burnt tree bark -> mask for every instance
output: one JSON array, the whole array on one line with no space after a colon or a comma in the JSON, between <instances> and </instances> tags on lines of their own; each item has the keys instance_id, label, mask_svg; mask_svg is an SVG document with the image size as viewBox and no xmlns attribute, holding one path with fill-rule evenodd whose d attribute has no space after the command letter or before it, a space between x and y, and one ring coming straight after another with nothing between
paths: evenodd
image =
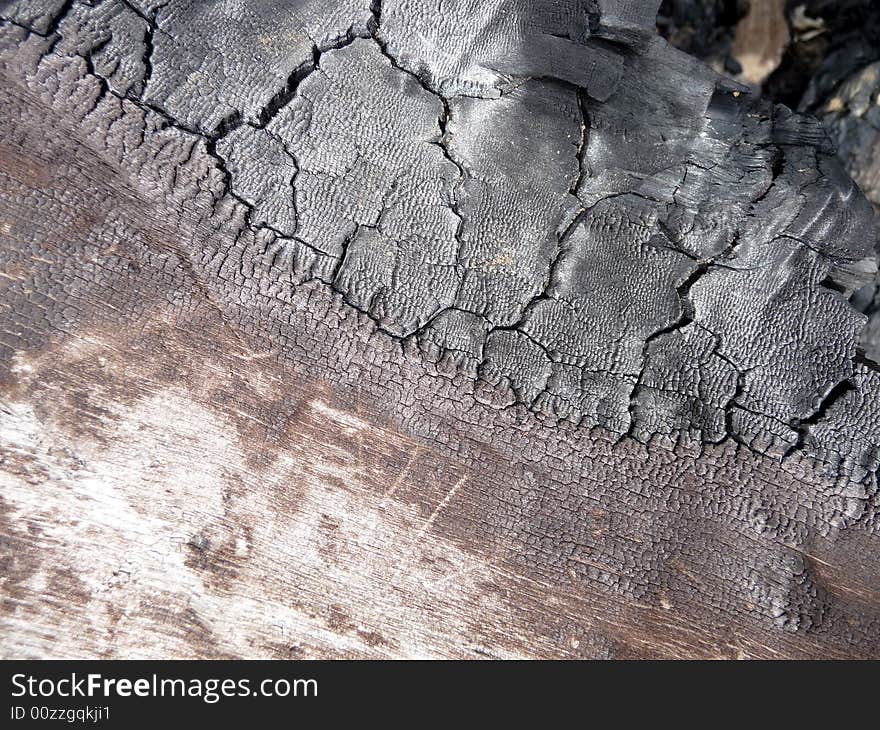
<instances>
[{"instance_id":1,"label":"burnt tree bark","mask_svg":"<svg viewBox=\"0 0 880 730\"><path fill-rule=\"evenodd\" d=\"M858 344L866 319L848 299L876 274L877 245L871 206L843 171L819 122L758 98L654 35L658 0L486 1L322 0L267 2L38 1L0 4L0 189L0 451L3 654L9 656L858 657L880 655L880 368Z\"/></svg>"}]
</instances>

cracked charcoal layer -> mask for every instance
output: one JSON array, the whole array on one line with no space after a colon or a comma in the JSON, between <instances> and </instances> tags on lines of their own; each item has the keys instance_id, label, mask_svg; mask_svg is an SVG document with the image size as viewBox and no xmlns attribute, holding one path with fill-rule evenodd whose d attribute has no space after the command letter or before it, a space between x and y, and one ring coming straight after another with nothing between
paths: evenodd
<instances>
[{"instance_id":1,"label":"cracked charcoal layer","mask_svg":"<svg viewBox=\"0 0 880 730\"><path fill-rule=\"evenodd\" d=\"M89 58L95 73L106 79L110 88L117 94L142 94L150 72L150 59L153 30L152 21L136 3L126 3L121 0L105 0L94 4L74 3L59 25L58 30L60 37L56 49L62 53L76 54Z\"/></svg>"},{"instance_id":2,"label":"cracked charcoal layer","mask_svg":"<svg viewBox=\"0 0 880 730\"><path fill-rule=\"evenodd\" d=\"M155 17L156 29L153 40L152 71L143 99L164 109L183 125L210 133L220 129L227 120L240 118L255 122L262 111L286 84L295 70L311 61L314 47L327 47L350 35L365 34L369 13L369 0L292 0L270 3L195 3L172 1L159 4Z\"/></svg>"},{"instance_id":3,"label":"cracked charcoal layer","mask_svg":"<svg viewBox=\"0 0 880 730\"><path fill-rule=\"evenodd\" d=\"M629 427L629 395L642 365L642 353L647 336L680 316L681 310L675 286L687 277L694 265L687 256L667 248L652 248L647 245L651 235L651 205L638 198L619 197L602 201L591 208L584 222L566 239L563 252L555 267L546 298L536 303L530 310L521 329L548 350L556 364L548 391L550 410L563 417L586 417L621 432Z\"/></svg>"},{"instance_id":4,"label":"cracked charcoal layer","mask_svg":"<svg viewBox=\"0 0 880 730\"><path fill-rule=\"evenodd\" d=\"M245 124L230 133L218 143L217 149L231 175L231 190L252 207L251 221L256 225L263 225L288 238L296 235L298 224L293 182L298 171L294 158L286 147L284 141L264 130Z\"/></svg>"},{"instance_id":5,"label":"cracked charcoal layer","mask_svg":"<svg viewBox=\"0 0 880 730\"><path fill-rule=\"evenodd\" d=\"M456 299L456 307L484 316L493 326L510 326L519 321L528 302L543 292L559 247L559 234L577 201L568 193L578 179L578 152L583 140L584 125L576 92L565 85L525 83L498 100L457 99L450 103L450 118L447 123L449 155L460 164L466 179L457 187L459 213L462 218L460 257L463 277Z\"/></svg>"},{"instance_id":6,"label":"cracked charcoal layer","mask_svg":"<svg viewBox=\"0 0 880 730\"><path fill-rule=\"evenodd\" d=\"M570 3L558 3L551 0L460 0L436 4L401 0L385 0L381 5L379 37L400 65L421 76L432 89L448 96L460 95L493 97L516 85L516 78L539 76L564 80L586 87L595 98L606 98L619 81L622 63L616 53L597 37L604 35L614 37L653 23L655 12L652 2L620 2L601 0L582 0Z\"/></svg>"},{"instance_id":7,"label":"cracked charcoal layer","mask_svg":"<svg viewBox=\"0 0 880 730\"><path fill-rule=\"evenodd\" d=\"M407 334L453 302L458 282L456 231L460 220L452 205L452 189L459 177L459 169L446 156L440 144L443 105L411 76L394 68L373 42L358 39L348 47L324 54L318 70L301 83L298 96L271 122L266 131L277 136L290 149L300 168L295 180L297 208L300 212L299 237L311 246L342 260L334 284L353 305L368 311L394 334ZM377 85L387 90L381 97L373 93Z\"/></svg>"},{"instance_id":8,"label":"cracked charcoal layer","mask_svg":"<svg viewBox=\"0 0 880 730\"><path fill-rule=\"evenodd\" d=\"M41 35L48 35L56 29L59 19L64 16L65 6L69 4L66 0L24 0L14 1L6 0L0 4L0 16L14 23Z\"/></svg>"},{"instance_id":9,"label":"cracked charcoal layer","mask_svg":"<svg viewBox=\"0 0 880 730\"><path fill-rule=\"evenodd\" d=\"M845 168L878 211L874 224L880 232L880 61L875 61L854 72L841 83L815 110L837 146L837 153ZM859 344L871 359L880 361L880 279L877 279L863 291L854 303L869 319L862 333ZM875 20L880 27L880 12ZM823 92L813 91L812 98ZM878 233L878 246L880 246L880 233Z\"/></svg>"},{"instance_id":10,"label":"cracked charcoal layer","mask_svg":"<svg viewBox=\"0 0 880 730\"><path fill-rule=\"evenodd\" d=\"M616 2L553 3L473 2L295 3L290 8L248 13L246 4L203 6L177 2L149 5L111 1L75 4L44 16L21 7L12 20L41 27L53 54L81 55L112 95L132 99L182 133L200 140L219 167L224 189L247 208L244 225L260 232L258 244L278 287L318 278L394 337L416 339L428 357L477 376L479 397L502 408L521 403L553 418L600 426L647 441L657 434L691 433L709 442L733 438L760 450L816 449L809 434L828 398L853 379L864 317L845 300L877 272L869 206L833 161L830 141L816 124L753 98L740 87L652 37L655 4Z\"/></svg>"},{"instance_id":11,"label":"cracked charcoal layer","mask_svg":"<svg viewBox=\"0 0 880 730\"><path fill-rule=\"evenodd\" d=\"M842 470L853 475L855 482L863 482L880 467L880 401L874 396L880 388L880 370L873 366L858 363L847 388L841 391L840 397L827 404L821 419L814 419L806 434L807 442L826 460L842 466ZM847 513L860 515L864 512L869 494L863 485L856 483L848 497L854 501L847 505Z\"/></svg>"},{"instance_id":12,"label":"cracked charcoal layer","mask_svg":"<svg viewBox=\"0 0 880 730\"><path fill-rule=\"evenodd\" d=\"M877 106L880 90L877 59L880 54L880 11L874 2L810 0L804 3L789 3L788 18L793 39L780 67L770 78L765 89L765 96L817 115L827 130L844 167L876 209L880 210L880 160L876 152L880 147L880 113ZM695 3L690 0L675 0L663 4L661 29L673 44L721 68L735 22L734 2ZM879 287L876 282L867 286L852 300L855 307L870 318L861 335L859 345L875 362L880 356L880 317L877 304ZM702 32L691 32L702 25Z\"/></svg>"}]
</instances>

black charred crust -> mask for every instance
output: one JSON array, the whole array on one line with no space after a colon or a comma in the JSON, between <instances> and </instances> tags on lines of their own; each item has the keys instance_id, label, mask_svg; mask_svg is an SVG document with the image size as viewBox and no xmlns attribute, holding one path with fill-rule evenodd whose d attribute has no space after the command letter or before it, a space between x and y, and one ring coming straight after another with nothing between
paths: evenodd
<instances>
[{"instance_id":1,"label":"black charred crust","mask_svg":"<svg viewBox=\"0 0 880 730\"><path fill-rule=\"evenodd\" d=\"M96 105L108 94L160 117L163 125L198 138L220 171L224 193L245 207L245 225L329 258L326 272L318 276L393 339L418 340L440 313L458 310L485 321L484 345L498 332L520 333L542 353L552 371L563 365L621 382L615 418L587 408L559 418L603 426L627 437L639 431L637 420L652 392L675 386L645 379L656 351L682 346L698 328L716 339L714 359L735 365L736 392L719 395L726 435L763 450L776 442L789 454L809 449L808 430L832 411L836 419L847 416L831 406L857 386L849 379L855 366L874 362L856 346L860 330L846 302L820 293L848 293L833 272L875 254L846 220L867 216L862 199L823 175L823 162L835 148L811 123L781 107L776 109L658 45L645 42L651 30L612 1L587 3L572 12L570 27L549 28L540 3L528 8L511 1L509 12L522 14L521 59L497 75L493 51L471 68L464 48L460 66L448 70L429 44L413 47L398 3L372 1L322 30L320 40L304 33L304 59L278 73L283 81L256 106L244 101L247 82L223 92L230 110L218 117L213 111L176 112L153 91L181 104L166 76L185 60L186 46L166 44L178 34L174 1L148 8L127 1L120 6L144 22L141 82L122 93L96 70L95 55L114 49L112 32L83 50L61 42L79 3L66 1L46 21L30 20L30 31L50 40L44 55L81 55L102 89ZM314 214L310 206L330 204L298 189L312 154L348 144L342 136L321 141L322 129L309 126L334 94L353 94L344 102L354 114L364 89L339 76L325 96L314 96L325 57L351 55L357 46L358 63L370 64L374 48L396 73L417 83L401 97L399 112L438 129L434 139L414 140L400 154L426 143L440 150L439 166L419 183L446 187L439 203L456 221L423 252L384 222L393 209L383 200L372 218L349 218L335 249L302 228ZM796 300L812 333L788 367L759 365L762 338L746 319L733 326L711 304L787 260L799 262L784 296ZM287 198L293 225L272 218L285 196L270 205L261 199L267 185L240 188L245 177L258 180L264 171L237 148L244 130L259 145L278 142L295 170ZM775 314L773 278L752 288L756 327L771 340L785 336L787 314ZM581 87L563 66L542 66L546 39L574 54L602 48ZM412 251L393 265L391 282L375 280L366 235ZM809 370L809 347L839 348L830 371ZM635 282L647 268L657 271L631 291L608 278L616 265ZM475 126L478 119L508 145L480 159L486 127ZM418 187L401 189L396 181L383 195L419 206ZM666 429L703 427L672 412L657 415ZM517 393L535 390L517 367L503 374ZM431 265L452 273L442 286L424 288L418 277L433 277ZM473 22L473 37L492 32L496 19L456 18L456 22ZM707 367L685 349L677 353L681 369ZM838 310L848 318L843 332L822 329ZM548 147L532 150L517 138L532 131ZM519 202L515 212L497 195L506 185ZM426 3L420 23L443 23ZM555 402L561 394L546 391L528 403ZM666 143L671 165L651 160ZM609 254L608 270L597 279L592 269ZM740 407L750 425L737 425L730 411ZM546 70L518 79L516 66ZM421 258L436 259L447 248L453 258L424 265ZM843 239L832 252L822 248L832 235ZM563 166L568 171L558 185L548 182ZM644 235L651 240L630 246L625 239ZM761 400L773 392L774 407L765 410ZM645 297L632 314L629 296ZM386 183L365 177L363 189ZM565 396L589 402L587 391ZM321 189L342 183L331 175ZM552 228L542 237L533 223ZM433 103L437 114L420 117ZM825 392L818 410L809 405ZM313 147L303 147L304 129Z\"/></svg>"}]
</instances>

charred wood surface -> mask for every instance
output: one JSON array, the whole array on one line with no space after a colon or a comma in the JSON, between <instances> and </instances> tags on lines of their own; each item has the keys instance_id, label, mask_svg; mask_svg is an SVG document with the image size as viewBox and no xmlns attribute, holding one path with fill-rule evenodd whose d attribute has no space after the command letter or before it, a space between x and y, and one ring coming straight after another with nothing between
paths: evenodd
<instances>
[{"instance_id":1,"label":"charred wood surface","mask_svg":"<svg viewBox=\"0 0 880 730\"><path fill-rule=\"evenodd\" d=\"M865 289L877 276L874 210L842 167L832 136L818 121L777 105L672 46L654 33L659 1L316 0L232 3L44 0L0 3L0 560L0 646L7 657L860 657L880 655L880 369L865 342Z\"/></svg>"}]
</instances>

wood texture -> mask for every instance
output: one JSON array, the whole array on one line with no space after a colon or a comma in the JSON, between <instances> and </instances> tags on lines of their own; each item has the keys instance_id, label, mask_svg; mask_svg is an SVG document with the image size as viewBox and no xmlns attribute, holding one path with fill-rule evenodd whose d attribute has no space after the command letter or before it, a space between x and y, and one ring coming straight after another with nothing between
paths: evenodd
<instances>
[{"instance_id":1,"label":"wood texture","mask_svg":"<svg viewBox=\"0 0 880 730\"><path fill-rule=\"evenodd\" d=\"M417 320L408 332L410 308L388 305L384 320L352 294L372 273L371 268L348 289L325 266L333 251L291 245L258 216L279 216L268 200L276 186L238 188L249 175L223 163L227 127L214 134L219 110L127 81L96 66L96 51L64 50L57 31L71 11L70 4L41 15L5 9L0 52L0 232L1 238L0 367L0 643L4 657L698 657L717 658L876 657L880 652L880 503L877 492L877 372L855 348L857 315L830 316L846 298L818 291L817 270L848 271L864 254L846 228L868 204L832 175L845 212L818 245L836 247L800 285L806 247L768 272L796 283L772 294L768 323L787 295L810 316L783 351L761 343L774 365L720 400L717 438L703 421L672 431L648 413L636 429L631 392L652 387L643 372L652 338L696 331L679 302L682 282L671 275L662 295L675 304L635 341L638 368L614 374L624 382L623 425L555 412L477 366ZM616 40L646 53L645 16L653 23L651 4L599 2L598 21ZM598 120L614 106L612 90L637 85L637 66L621 72L603 40L587 87L610 102L588 101ZM811 372L814 333L829 354L821 379L751 415L741 405L776 398L766 384ZM451 114L461 137L429 158L451 173L475 123L460 98ZM366 58L395 52L368 36L322 52L327 77L364 43ZM440 100L482 80L475 70L436 84ZM779 183L769 200L809 199L811 193ZM732 183L752 221L776 223ZM575 179L583 176L583 139L568 148ZM517 57L496 78L517 81L526 62ZM270 127L256 106L252 124L231 125L243 133ZM156 23L155 9L138 7L130 23ZM551 207L538 195L529 199L538 218ZM796 149L819 147L808 126ZM699 267L742 265L711 255ZM550 326L527 331L536 339L559 333ZM691 314L711 326L708 303ZM180 101L181 124L163 107ZM429 99L429 90L412 88L406 98ZM654 282L630 296L653 297ZM544 74L546 55L528 56Z\"/></svg>"}]
</instances>

